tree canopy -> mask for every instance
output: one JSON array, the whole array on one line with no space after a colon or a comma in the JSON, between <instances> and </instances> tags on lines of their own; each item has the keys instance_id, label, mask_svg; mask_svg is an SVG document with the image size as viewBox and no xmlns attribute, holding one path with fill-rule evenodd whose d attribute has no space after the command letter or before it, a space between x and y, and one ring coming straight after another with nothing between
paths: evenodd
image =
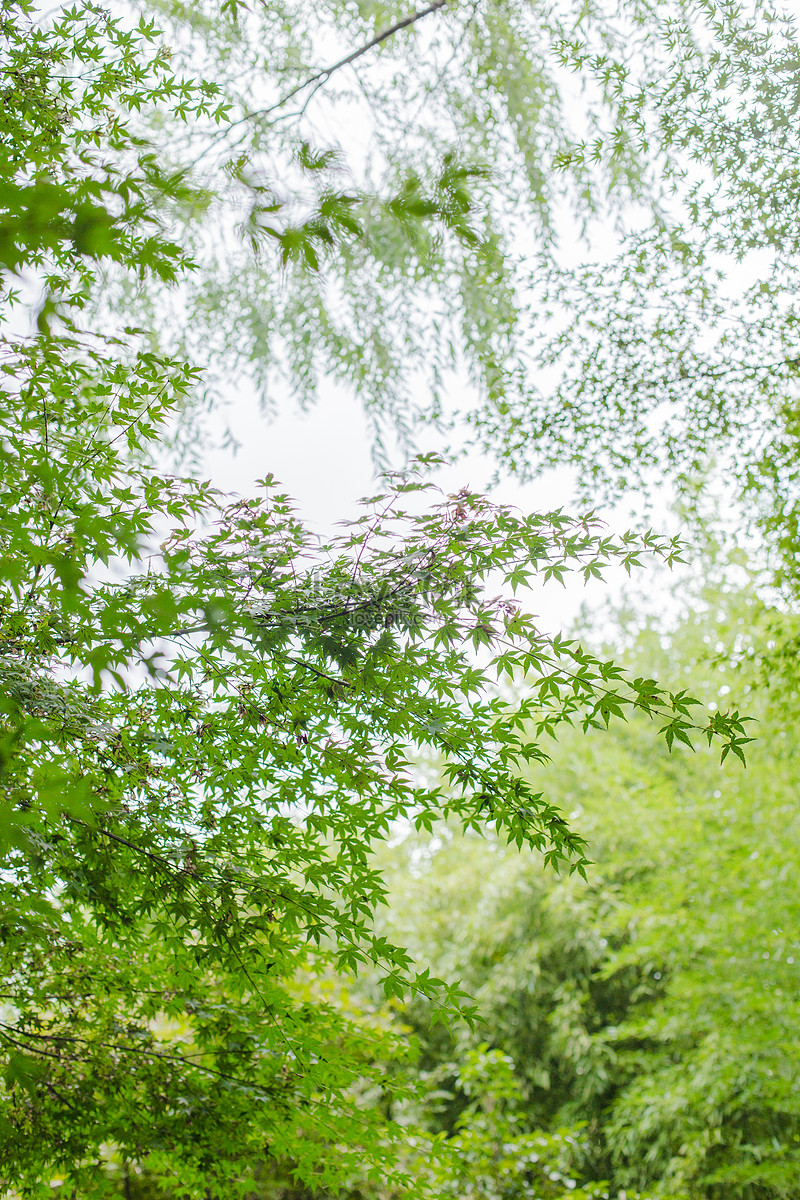
<instances>
[{"instance_id":1,"label":"tree canopy","mask_svg":"<svg viewBox=\"0 0 800 1200\"><path fill-rule=\"evenodd\" d=\"M308 405L332 376L357 392L374 420L378 441L441 446L431 427L438 421L449 447L472 440L507 470L528 479L546 466L573 464L582 501L594 504L637 488L642 499L664 478L686 494L708 474L768 537L774 568L791 591L796 544L795 465L797 208L794 129L798 44L792 16L762 2L748 10L732 2L595 5L498 0L422 6L331 0L309 12L293 2L188 7L164 1L153 9L169 31L170 63L194 79L199 63L218 103L193 120L189 97L177 108L184 125L167 124L169 162L190 172L205 195L205 220L196 200L175 228L179 243L203 269L184 278L172 304L162 290L124 294L151 327L160 324L167 347L208 364L206 387L235 373L257 387L268 410L290 388Z\"/></svg>"},{"instance_id":2,"label":"tree canopy","mask_svg":"<svg viewBox=\"0 0 800 1200\"><path fill-rule=\"evenodd\" d=\"M715 1200L773 1200L796 1195L800 1128L797 1100L797 923L796 697L763 694L758 660L767 650L776 618L748 587L711 583L693 590L681 619L673 627L659 614L635 629L622 656L661 674L669 669L710 704L735 693L759 719L746 771L666 755L637 719L620 728L614 739L563 734L551 770L553 792L591 847L594 859L586 880L542 871L536 855L519 854L499 841L442 829L436 842L413 835L384 853L392 888L385 930L445 978L458 979L474 998L483 1020L476 1028L432 1026L424 997L411 1003L404 1016L423 1041L419 1064L434 1094L435 1126L452 1132L470 1111L472 1058L489 1039L493 1053L509 1059L525 1129L583 1128L566 1153L566 1174L610 1181L609 1193L638 1187L657 1197ZM482 1194L502 1195L502 1173Z\"/></svg>"},{"instance_id":3,"label":"tree canopy","mask_svg":"<svg viewBox=\"0 0 800 1200\"><path fill-rule=\"evenodd\" d=\"M470 1008L463 996L375 929L373 915L387 888L370 850L408 823L427 830L442 817L539 851L547 864L584 872L586 847L531 766L546 762L545 739L568 723L597 729L639 712L669 744L713 741L723 756L743 757L748 728L737 710L703 712L695 698L561 635L546 635L513 597L528 582L679 558L682 543L646 531L609 537L594 515L521 514L468 491L439 496L427 477L431 458L388 478L342 531L322 546L269 475L253 497L229 497L164 465L166 446L217 375L238 369L264 387L281 361L303 396L312 396L318 370L339 370L394 429L438 408L449 363L465 362L480 395L474 425L491 439L520 406L534 413L521 346L530 307L520 288L522 226L534 210L546 269L554 271L558 210L567 198L579 220L617 194L653 205L637 110L613 69L586 113L615 135L614 152L587 157L563 132L556 84L531 65L551 45L568 65L574 18L507 5L433 5L407 22L388 5L172 7L139 16L82 3L47 14L3 0L4 104L0 127L0 260L4 301L0 558L0 831L3 840L0 1179L13 1194L114 1195L138 1170L188 1196L247 1194L266 1158L289 1162L301 1181L330 1191L361 1175L435 1191L435 1176L410 1177L393 1149L408 1132L364 1097L384 1079L382 1055L402 1053L392 1024L326 991L327 971L376 967L386 1001L417 994L443 1014ZM358 165L305 127L313 88L350 77L320 57L332 28L363 32L362 55L343 45L381 127L373 159ZM602 13L589 11L578 28L612 53L619 41ZM486 162L493 153L512 164L502 187ZM418 762L427 753L442 761L441 778ZM483 1063L503 1092L503 1062ZM566 174L542 172L546 155Z\"/></svg>"}]
</instances>

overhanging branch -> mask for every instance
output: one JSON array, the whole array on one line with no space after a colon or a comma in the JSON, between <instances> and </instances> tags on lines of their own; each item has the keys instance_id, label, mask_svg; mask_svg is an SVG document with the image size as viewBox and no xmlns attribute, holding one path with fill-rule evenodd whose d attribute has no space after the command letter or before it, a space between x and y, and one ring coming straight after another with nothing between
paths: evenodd
<instances>
[{"instance_id":1,"label":"overhanging branch","mask_svg":"<svg viewBox=\"0 0 800 1200\"><path fill-rule=\"evenodd\" d=\"M315 73L289 91L268 107L250 111L240 118L225 125L221 133L227 134L230 130L255 118L268 115L281 109L294 98L309 88L314 89L306 100L304 109L317 89L324 85L332 75L344 67L352 64L397 33L439 10L443 9L450 0L434 0L429 5L396 22L376 35L366 43L331 65ZM191 165L195 166L208 151L204 151Z\"/></svg>"}]
</instances>

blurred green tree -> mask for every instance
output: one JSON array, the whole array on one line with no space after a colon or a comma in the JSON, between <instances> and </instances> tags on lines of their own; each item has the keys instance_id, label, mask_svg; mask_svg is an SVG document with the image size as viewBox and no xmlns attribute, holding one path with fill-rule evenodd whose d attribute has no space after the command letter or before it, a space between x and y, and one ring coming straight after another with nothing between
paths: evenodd
<instances>
[{"instance_id":1,"label":"blurred green tree","mask_svg":"<svg viewBox=\"0 0 800 1200\"><path fill-rule=\"evenodd\" d=\"M410 838L396 864L388 930L445 978L458 979L475 998L486 1024L476 1030L430 1027L424 1001L412 1004L407 1017L422 1039L421 1067L444 1085L439 1127L453 1131L470 1101L457 1076L465 1054L482 1039L512 1059L523 1094L527 1128L553 1129L586 1123L571 1165L591 1178L610 1179L611 1189L646 1188L656 1196L712 1200L779 1200L797 1195L800 1119L795 1083L798 1072L798 873L796 690L761 691L762 656L770 657L780 618L752 593L727 586L695 596L690 613L671 631L656 620L630 632L626 657L715 703L726 703L733 691L758 714L758 734L746 770L710 767L703 757L669 757L653 746L638 719L619 729L611 741L562 734L547 774L549 792L586 838L594 862L586 879L555 879L502 842L442 832L436 843Z\"/></svg>"}]
</instances>

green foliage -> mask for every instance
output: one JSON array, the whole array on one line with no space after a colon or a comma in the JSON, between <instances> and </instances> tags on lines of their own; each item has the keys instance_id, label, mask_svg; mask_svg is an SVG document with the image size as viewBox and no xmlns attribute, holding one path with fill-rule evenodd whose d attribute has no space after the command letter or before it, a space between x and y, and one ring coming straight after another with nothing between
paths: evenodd
<instances>
[{"instance_id":1,"label":"green foliage","mask_svg":"<svg viewBox=\"0 0 800 1200\"><path fill-rule=\"evenodd\" d=\"M797 1062L781 1031L797 1028L793 688L763 712L754 772L741 779L748 726L712 676L685 671L669 691L657 681L721 638L717 667L743 675L749 658L793 663L797 636L787 620L765 646L745 629L709 632L700 617L667 650L643 635L633 665L541 630L512 597L528 584L681 557L682 543L646 532L609 538L594 515L521 514L468 491L441 496L425 481L433 456L385 482L323 547L270 476L245 500L153 466L184 412L220 376L249 372L266 397L279 371L308 402L327 371L358 389L376 420L411 438L415 417L440 418L446 382L467 372L475 432L523 474L532 462L579 461L589 493L662 465L683 480L707 468L709 439L732 454L734 485L752 496L795 587L795 168L787 167L797 54L793 31L765 11L749 23L731 6L626 11L633 66L613 20L590 7L446 4L408 21L395 5L330 3L160 7L171 49L150 17L112 16L90 3L44 15L25 3L0 5L4 73L0 127L0 264L6 313L0 368L0 779L2 783L0 1180L11 1195L93 1197L171 1189L206 1199L300 1188L485 1197L598 1197L624 1186L679 1200L776 1200L794 1193L798 1164ZM634 196L644 219L615 262L567 272L556 250L566 211L580 221ZM374 850L414 826L418 837L406 871L426 900L424 929L395 937L374 918L389 889ZM312 131L308 113L323 86L339 122L362 90L374 137L370 161ZM732 304L709 256L769 252L754 288ZM568 130L559 88L570 65L591 81L580 131ZM666 757L645 718L673 745L714 742L727 767ZM423 1035L422 1076L410 1071L405 1033L387 1015L402 1003ZM651 149L688 215L660 207ZM465 984L490 1020L493 1046L453 1023L477 1017ZM367 968L380 983L373 1004L354 999L351 977ZM465 837L432 856L424 845L443 820ZM530 347L562 380L535 391ZM441 1084L439 1111L420 1108L419 1082ZM558 771L539 776L553 736L563 737ZM29 334L21 294L39 290ZM534 295L527 236L539 237ZM566 876L539 875L519 850ZM576 741L615 725L616 741ZM341 60L319 60L335 33Z\"/></svg>"},{"instance_id":2,"label":"green foliage","mask_svg":"<svg viewBox=\"0 0 800 1200\"><path fill-rule=\"evenodd\" d=\"M430 1176L430 1189L435 1196L479 1197L483 1200L563 1200L570 1196L578 1200L609 1200L606 1183L579 1183L569 1165L579 1141L574 1132L532 1133L526 1129L521 1102L521 1088L508 1057L483 1045L466 1052L458 1066L446 1065L439 1074L455 1071L455 1083L467 1102L456 1122L453 1134L438 1146L440 1154L424 1153L414 1167L417 1173ZM412 1148L419 1153L418 1141L413 1141Z\"/></svg>"},{"instance_id":3,"label":"green foliage","mask_svg":"<svg viewBox=\"0 0 800 1200\"><path fill-rule=\"evenodd\" d=\"M37 22L24 6L3 8L9 102L22 105L19 122L4 117L2 151L4 299L19 324L18 291L32 281L45 289L35 335L3 330L0 455L0 716L2 959L0 1180L14 1195L102 1197L144 1182L196 1197L245 1195L257 1186L266 1161L321 1190L378 1181L411 1188L398 1147L407 1135L368 1098L381 1083L384 1060L404 1057L401 1041L378 1011L356 1012L345 990L325 990L331 968L350 976L367 963L379 972L384 1000L423 996L442 1018L469 1011L459 987L434 977L374 927L373 915L387 890L370 850L406 822L428 829L443 817L539 851L547 862L584 871L584 845L555 806L523 778L525 764L546 761L543 737L576 720L589 730L638 712L657 719L668 744L697 734L736 754L747 739L738 712L693 720L686 691L673 694L562 637L546 637L510 597L529 578L598 577L609 563L631 569L653 555L673 563L682 546L649 533L607 538L593 515L577 520L556 512L525 517L468 491L441 497L415 472L395 477L323 548L270 477L253 498L228 497L154 466L171 424L198 385L198 366L155 351L148 331L101 322L93 305L109 280L168 282L191 271L190 254L172 235L187 207L206 203L144 136L159 121L224 120L226 103L215 87L181 77L148 21L132 28L87 4ZM367 237L349 192L330 187L331 160L307 147L298 154L298 170L321 180L311 216L264 233L286 266L315 271L330 250ZM477 263L492 253L492 240L473 222L469 186L483 174L445 155L434 173L407 181L391 217L400 227L428 214ZM446 788L416 773L422 752L442 759ZM520 702L510 685L525 676L538 683ZM406 1084L399 1068L391 1096L402 1098Z\"/></svg>"},{"instance_id":4,"label":"green foliage","mask_svg":"<svg viewBox=\"0 0 800 1200\"><path fill-rule=\"evenodd\" d=\"M155 127L171 162L188 171L215 199L205 222L190 205L178 227L181 245L203 268L195 278L183 278L179 298L157 290L133 293L121 283L125 312L135 305L142 324L160 328L164 345L208 366L205 386L213 392L234 374L256 386L266 410L287 384L305 405L317 400L321 381L333 376L359 394L381 439L419 445L418 426L445 421L451 382L469 376L468 409L475 389L491 411L523 395L524 290L531 244L520 249L520 227L548 256L554 251L560 215L575 211L577 219L643 192L641 165L634 153L560 173L548 168L572 143L587 119L600 130L610 123L600 111L573 119L562 97L556 52L579 17L611 53L617 34L601 12L582 5L530 5L524 0L420 8L417 14L401 5L330 0L310 8L296 0L274 0L254 6L158 2L141 6L165 24L174 62L192 75L199 67L224 99L223 119Z\"/></svg>"},{"instance_id":5,"label":"green foliage","mask_svg":"<svg viewBox=\"0 0 800 1200\"><path fill-rule=\"evenodd\" d=\"M80 271L86 249L105 254L104 270L90 300L108 330L110 309L149 330L150 347L205 367L202 390L214 396L234 377L256 387L268 411L288 384L304 405L316 401L321 380L334 377L364 400L380 445L425 442L456 413L466 417L476 440L505 468L527 477L545 465L575 464L585 499L650 485L656 470L685 492L712 469L767 533L779 579L792 591L796 553L797 189L793 160L794 77L799 51L793 23L763 4L751 16L727 0L691 5L673 0L606 13L593 6L497 1L408 12L396 5L329 0L314 7L278 0L253 7L159 1L114 21L91 5L71 10L56 23L8 21L7 152L34 165L18 176L4 169L0 256L12 267L22 261L15 229L25 224L27 253L71 249L71 268ZM71 173L58 175L68 128ZM154 220L170 211L160 234ZM463 425L447 445L464 441Z\"/></svg>"},{"instance_id":6,"label":"green foliage","mask_svg":"<svg viewBox=\"0 0 800 1200\"><path fill-rule=\"evenodd\" d=\"M173 164L213 198L206 218L189 202L172 228L181 250L203 266L199 275L182 278L180 292L132 288L113 272L103 295L160 332L163 347L208 366L204 386L212 394L234 375L255 385L267 411L288 386L305 405L319 398L321 380L334 377L364 400L382 452L399 436L406 445L431 445L433 423L448 429L448 446L471 438L504 468L529 479L547 465L575 465L579 488L590 503L664 478L685 493L711 470L768 536L777 575L796 590L797 524L797 173L793 164L798 42L793 21L765 3L748 12L729 0L611 6L496 0L408 12L401 5L331 0L314 6L275 0L252 7L159 0L147 5L169 29L176 63L193 75L199 63L215 96L197 120L187 121L187 101L178 105L179 126L160 117L152 125Z\"/></svg>"},{"instance_id":7,"label":"green foliage","mask_svg":"<svg viewBox=\"0 0 800 1200\"><path fill-rule=\"evenodd\" d=\"M292 981L318 954L346 973L370 962L380 969L386 998L417 991L439 1004L457 1004L459 991L414 968L406 953L372 930L370 915L386 889L368 854L405 817L426 828L451 813L467 828L481 829L489 818L508 841L540 848L546 860L583 868L582 845L553 806L519 777L519 765L547 757L528 729L533 711L543 733L581 712L585 724L603 724L626 709L667 710L666 731L689 728L683 698L656 692L570 642L543 638L514 605L480 595L482 580L511 579L523 564L543 573L628 558L640 549L627 538L620 546L557 514L521 519L466 493L415 512L401 509L425 486L401 479L321 554L270 480L258 499L225 501L205 486L128 466L124 443L157 436L167 389L178 395L186 377L143 356L131 377L116 363L86 359L65 341L19 348L6 437L3 650L5 904L4 969L12 1012L0 1035L9 1053L6 1170L8 1181L48 1184L55 1168L87 1195L102 1194L96 1164L101 1142L152 1170L180 1170L186 1188L202 1188L229 1171L245 1150L286 1144L304 1175L323 1184L370 1147L347 1101L361 1070L361 1038L352 1030L332 1063L328 1046L350 1028L325 1008L295 1003ZM444 756L451 787L419 786L409 754L425 748ZM540 671L548 686L520 705L496 690L493 679ZM307 1131L318 1123L359 1149L333 1150L333 1166ZM742 723L712 716L707 727L737 746ZM487 653L480 666L466 648L471 644Z\"/></svg>"},{"instance_id":8,"label":"green foliage","mask_svg":"<svg viewBox=\"0 0 800 1200\"><path fill-rule=\"evenodd\" d=\"M656 188L665 190L654 215L633 211L625 231L607 252L587 249L579 266L570 261L538 265L528 278L527 328L546 382L530 381L523 398L475 416L486 448L503 444L503 457L525 476L546 465L572 463L578 468L578 489L593 500L640 490L644 501L664 476L690 501L699 485L722 492L736 505L739 523L753 522L777 579L794 599L797 591L797 245L798 177L793 162L796 69L800 57L795 14L766 3L750 7L714 1L690 6L661 4L640 17L626 5L628 22L645 21L648 35L607 53L588 24L579 23L559 47L561 61L587 85L612 94L618 107L615 130L575 144L556 161L565 171L595 160L610 163L631 143L652 167Z\"/></svg>"},{"instance_id":9,"label":"green foliage","mask_svg":"<svg viewBox=\"0 0 800 1200\"><path fill-rule=\"evenodd\" d=\"M647 1188L655 1195L685 1200L779 1200L796 1195L800 1134L795 1082L798 1073L797 924L796 700L789 694L757 701L752 692L779 621L750 592L707 592L672 635L645 626L626 653L646 669L671 676L713 704L738 691L760 718L746 773L736 763L719 773L703 756L675 759L654 748L638 721L620 728L612 742L564 736L547 773L553 794L586 838L594 861L587 880L548 877L535 862L496 843L441 833L440 846L409 841L393 885L389 931L446 978L458 978L475 998L484 1023L476 1032L430 1029L424 1002L412 1004L407 1016L422 1038L421 1067L440 1079L447 1095L439 1117L444 1130L454 1130L471 1102L459 1078L459 1065L479 1038L510 1057L525 1098L522 1111L528 1129L556 1129L586 1122L580 1144L566 1159L574 1171L611 1180L611 1189ZM736 647L734 662L723 647Z\"/></svg>"},{"instance_id":10,"label":"green foliage","mask_svg":"<svg viewBox=\"0 0 800 1200\"><path fill-rule=\"evenodd\" d=\"M4 69L0 134L0 265L12 271L35 268L45 288L83 306L99 259L121 262L140 276L146 273L170 282L187 261L179 246L169 239L155 215L165 202L187 201L190 194L180 175L167 171L137 130L133 118L142 105L171 107L178 94L195 118L210 113L214 89L175 77L163 47L153 47L156 31L142 19L132 30L94 4L83 4L61 11L53 22L42 22L33 5L8 2L0 8Z\"/></svg>"}]
</instances>

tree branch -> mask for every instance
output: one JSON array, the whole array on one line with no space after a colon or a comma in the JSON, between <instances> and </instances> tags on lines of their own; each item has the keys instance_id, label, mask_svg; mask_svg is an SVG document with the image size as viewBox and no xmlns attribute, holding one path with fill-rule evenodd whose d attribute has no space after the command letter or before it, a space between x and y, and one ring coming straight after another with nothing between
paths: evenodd
<instances>
[{"instance_id":1,"label":"tree branch","mask_svg":"<svg viewBox=\"0 0 800 1200\"><path fill-rule=\"evenodd\" d=\"M374 36L370 41L328 67L310 77L287 93L269 108L252 112L247 115L247 119L260 115L265 115L282 107L302 91L316 83L324 83L337 71L351 64L398 32L414 24L425 17L443 8L449 0L434 0L434 2L403 19Z\"/></svg>"},{"instance_id":2,"label":"tree branch","mask_svg":"<svg viewBox=\"0 0 800 1200\"><path fill-rule=\"evenodd\" d=\"M311 76L293 88L268 107L250 111L238 119L227 124L219 133L226 134L232 129L257 117L268 115L282 108L297 95L314 85L314 92L326 83L334 73L351 64L400 31L413 25L427 16L444 8L449 0L434 0L430 4L404 18L377 34L369 41L341 59ZM208 153L208 147L190 164L193 168Z\"/></svg>"}]
</instances>

